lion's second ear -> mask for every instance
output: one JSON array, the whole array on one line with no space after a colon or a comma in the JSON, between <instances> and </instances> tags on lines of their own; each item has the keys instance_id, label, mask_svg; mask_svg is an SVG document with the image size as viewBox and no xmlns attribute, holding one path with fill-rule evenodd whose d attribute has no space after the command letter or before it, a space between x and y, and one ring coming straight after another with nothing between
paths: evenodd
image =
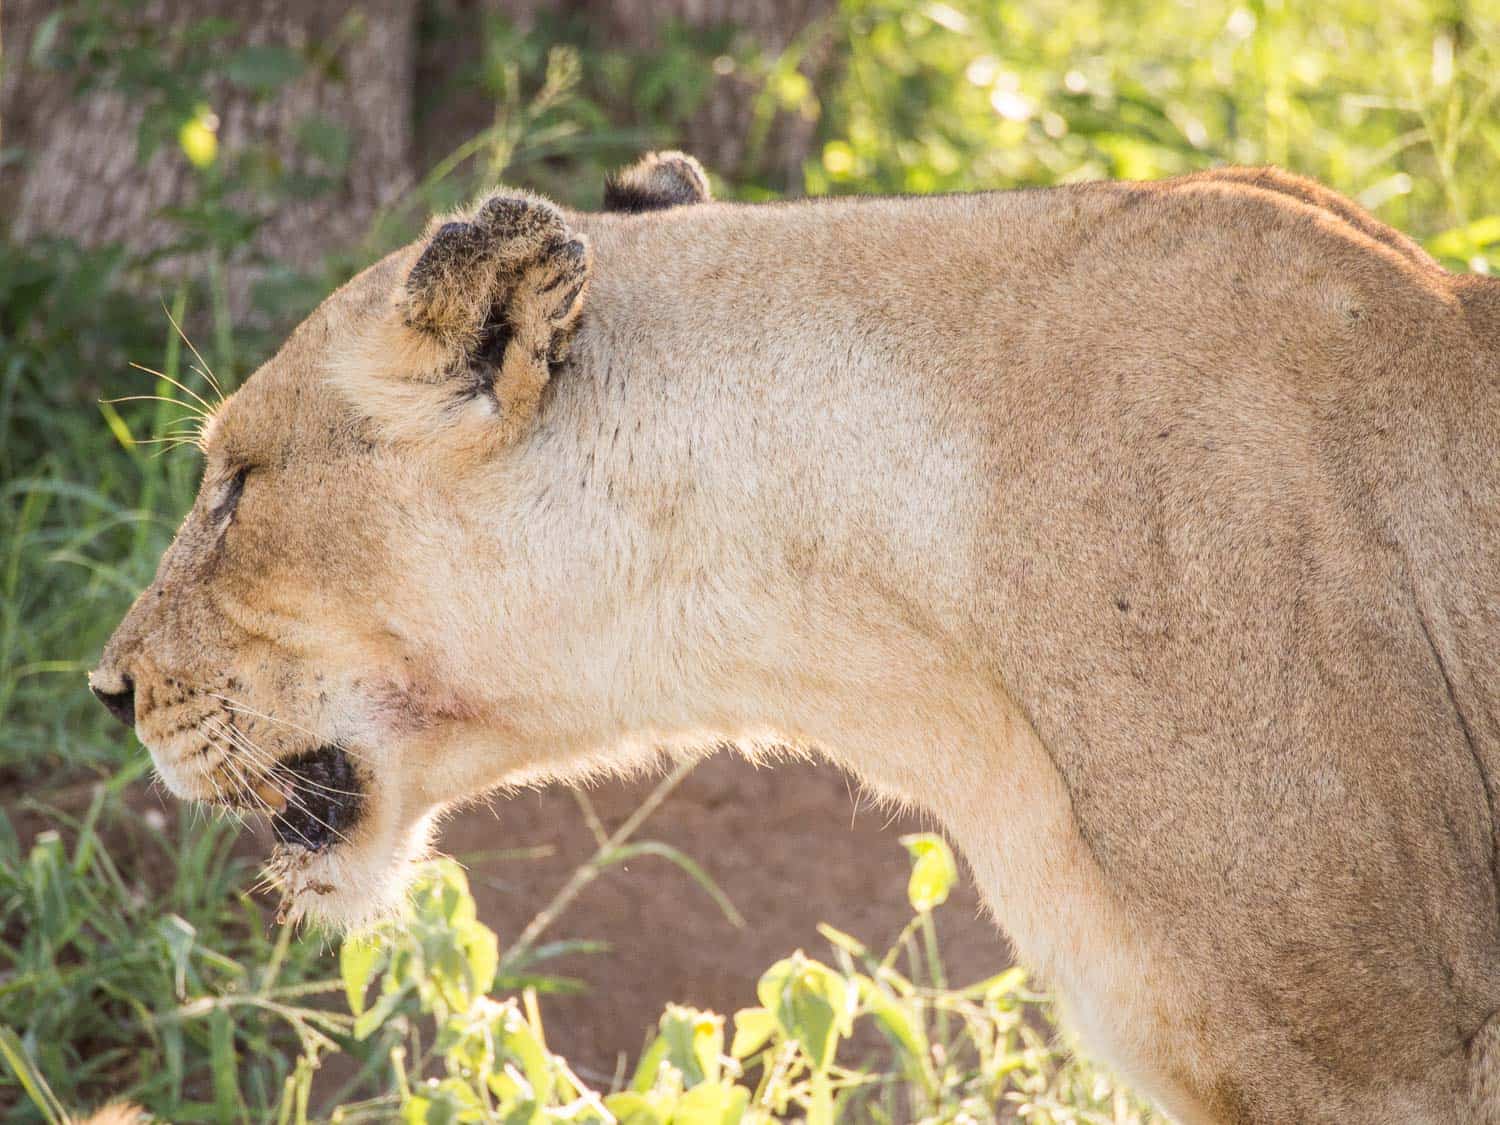
<instances>
[{"instance_id":1,"label":"lion's second ear","mask_svg":"<svg viewBox=\"0 0 1500 1125\"><path fill-rule=\"evenodd\" d=\"M636 213L710 201L712 197L707 174L697 160L683 152L670 151L648 154L635 163L606 178L603 205L604 211Z\"/></svg>"}]
</instances>

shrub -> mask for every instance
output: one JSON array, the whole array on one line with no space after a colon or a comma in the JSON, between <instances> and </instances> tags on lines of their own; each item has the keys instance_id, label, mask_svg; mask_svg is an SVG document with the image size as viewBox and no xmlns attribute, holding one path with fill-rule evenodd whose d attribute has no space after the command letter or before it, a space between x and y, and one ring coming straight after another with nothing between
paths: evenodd
<instances>
[{"instance_id":1,"label":"shrub","mask_svg":"<svg viewBox=\"0 0 1500 1125\"><path fill-rule=\"evenodd\" d=\"M755 988L760 1005L740 1010L730 1020L707 1010L669 1005L627 1086L597 1091L548 1048L535 991L498 1000L487 993L500 960L496 935L477 920L463 870L448 859L429 864L417 885L407 918L343 945L340 964L358 1039L395 1027L400 1041L387 1048L393 1079L391 1093L344 1112L344 1121L398 1111L406 1122L618 1122L622 1125L760 1125L797 1119L815 1125L840 1121L924 1123L997 1121L1013 1115L1035 1122L1144 1122L1152 1116L1103 1072L1056 1043L1047 999L1029 989L1025 972L1017 967L967 987L947 987L931 913L945 900L958 872L951 853L940 836L905 837L914 864L908 892L915 915L891 947L879 954L842 931L822 926L832 956L821 961L799 951L767 968ZM854 1057L856 1028L867 1023L879 1031L886 1051ZM436 1028L428 1046L416 1032L424 1018Z\"/></svg>"}]
</instances>

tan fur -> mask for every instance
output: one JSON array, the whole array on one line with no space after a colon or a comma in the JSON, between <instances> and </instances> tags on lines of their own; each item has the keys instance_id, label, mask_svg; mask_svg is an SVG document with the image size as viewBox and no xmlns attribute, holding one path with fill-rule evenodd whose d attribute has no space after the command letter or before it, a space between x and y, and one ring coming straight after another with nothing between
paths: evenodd
<instances>
[{"instance_id":1,"label":"tan fur","mask_svg":"<svg viewBox=\"0 0 1500 1125\"><path fill-rule=\"evenodd\" d=\"M560 216L530 197L508 197L513 239L452 235L438 269L412 271L436 235L372 268L332 297L215 418L201 499L93 676L103 691L134 678L139 732L174 792L210 798L257 754L268 760L334 740L358 756L369 808L347 844L274 861L294 910L350 926L392 906L440 811L496 787L626 768L719 742L816 748L885 796L928 809L946 824L1024 959L1042 969L1087 1040L1183 1122L1500 1122L1500 931L1492 809L1500 752L1500 281L1449 276L1415 245L1324 188L1273 170L1228 170L1159 184L1102 184L1016 193L748 207L706 203L636 215ZM576 238L592 248L587 298L559 310L544 292ZM520 339L570 358L492 380ZM239 466L254 465L234 516L214 521ZM498 358L480 345L496 315L515 328Z\"/></svg>"},{"instance_id":2,"label":"tan fur","mask_svg":"<svg viewBox=\"0 0 1500 1125\"><path fill-rule=\"evenodd\" d=\"M112 1103L99 1109L85 1120L81 1121L81 1125L143 1125L152 1120L151 1116L137 1106L124 1103Z\"/></svg>"}]
</instances>

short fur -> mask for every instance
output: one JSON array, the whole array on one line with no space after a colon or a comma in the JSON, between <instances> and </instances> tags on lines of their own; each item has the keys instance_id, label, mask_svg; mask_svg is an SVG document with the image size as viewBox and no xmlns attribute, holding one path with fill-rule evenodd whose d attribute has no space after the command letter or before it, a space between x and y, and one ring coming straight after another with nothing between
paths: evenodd
<instances>
[{"instance_id":1,"label":"short fur","mask_svg":"<svg viewBox=\"0 0 1500 1125\"><path fill-rule=\"evenodd\" d=\"M283 849L273 864L294 911L354 925L395 904L441 810L496 787L640 766L660 747L814 747L883 795L927 809L944 822L1023 957L1046 974L1084 1038L1183 1122L1500 1122L1500 939L1494 810L1500 748L1500 281L1446 274L1417 246L1325 188L1274 170L1227 170L1180 180L936 198L693 206L622 216L565 214L532 197L506 196L373 267L330 298L214 417L201 498L93 675L101 692L134 685L137 726L169 787L186 798L222 797L266 764L335 741L357 761L368 809L347 842L316 854ZM488 395L475 371L494 323L522 364L524 393Z\"/></svg>"}]
</instances>

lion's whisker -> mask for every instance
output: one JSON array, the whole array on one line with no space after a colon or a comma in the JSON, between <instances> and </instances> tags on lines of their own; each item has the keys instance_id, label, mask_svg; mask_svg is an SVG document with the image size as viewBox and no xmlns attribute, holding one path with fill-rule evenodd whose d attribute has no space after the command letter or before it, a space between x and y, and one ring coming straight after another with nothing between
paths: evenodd
<instances>
[{"instance_id":1,"label":"lion's whisker","mask_svg":"<svg viewBox=\"0 0 1500 1125\"><path fill-rule=\"evenodd\" d=\"M222 387L213 373L204 366L195 363L190 365L190 369L197 374L214 389L220 403L227 397Z\"/></svg>"},{"instance_id":2,"label":"lion's whisker","mask_svg":"<svg viewBox=\"0 0 1500 1125\"><path fill-rule=\"evenodd\" d=\"M98 400L105 404L114 405L122 403L145 401L161 402L181 407L189 413L191 417L206 420L209 416L196 404L172 397L149 394L133 394Z\"/></svg>"},{"instance_id":3,"label":"lion's whisker","mask_svg":"<svg viewBox=\"0 0 1500 1125\"><path fill-rule=\"evenodd\" d=\"M161 444L173 446L184 444L198 444L196 435L178 432L173 432L148 438L130 439L134 445L148 445Z\"/></svg>"},{"instance_id":4,"label":"lion's whisker","mask_svg":"<svg viewBox=\"0 0 1500 1125\"><path fill-rule=\"evenodd\" d=\"M230 710L235 710L266 721L282 725L323 742L323 736L309 728L277 716L256 710L245 704L241 701L217 692L206 692L209 696L218 699L228 705Z\"/></svg>"},{"instance_id":5,"label":"lion's whisker","mask_svg":"<svg viewBox=\"0 0 1500 1125\"><path fill-rule=\"evenodd\" d=\"M163 312L178 335L190 350L201 366L201 372L212 386L222 402L226 396L224 390L215 376L206 360L179 324L168 307L163 301Z\"/></svg>"},{"instance_id":6,"label":"lion's whisker","mask_svg":"<svg viewBox=\"0 0 1500 1125\"><path fill-rule=\"evenodd\" d=\"M240 741L243 733L225 725L210 715L206 721L216 723L224 733L246 756L253 766L258 765L268 782L275 782L271 771L281 764L271 760L269 769L257 760L257 755L267 755L264 750ZM295 808L345 843L349 842L348 836L316 814L296 792L296 787L292 787L290 792L282 791L289 806ZM309 784L319 788L328 788L306 779L298 777L298 782ZM303 837L304 843L312 843ZM303 835L293 827L299 836ZM345 794L355 796L360 794Z\"/></svg>"},{"instance_id":7,"label":"lion's whisker","mask_svg":"<svg viewBox=\"0 0 1500 1125\"><path fill-rule=\"evenodd\" d=\"M219 723L237 747L249 757L252 765L260 767L262 779L274 782L276 771L291 772L286 770L284 762L278 760L266 750L251 741L247 733L211 717L208 721ZM337 796L362 797L363 793L330 786L314 780L297 775L298 784Z\"/></svg>"},{"instance_id":8,"label":"lion's whisker","mask_svg":"<svg viewBox=\"0 0 1500 1125\"><path fill-rule=\"evenodd\" d=\"M259 711L246 705L237 699L215 692L204 693L225 703L227 710L245 714L274 724L278 724L307 735L321 742L327 741L323 735L301 725L274 715ZM366 764L372 764L366 755L342 742L337 742L338 747L350 757Z\"/></svg>"},{"instance_id":9,"label":"lion's whisker","mask_svg":"<svg viewBox=\"0 0 1500 1125\"><path fill-rule=\"evenodd\" d=\"M165 373L130 360L129 366L143 372L164 380L192 397L202 408L201 414L206 419L212 417L215 407L185 384ZM171 400L180 402L186 408L192 405L179 400Z\"/></svg>"}]
</instances>

